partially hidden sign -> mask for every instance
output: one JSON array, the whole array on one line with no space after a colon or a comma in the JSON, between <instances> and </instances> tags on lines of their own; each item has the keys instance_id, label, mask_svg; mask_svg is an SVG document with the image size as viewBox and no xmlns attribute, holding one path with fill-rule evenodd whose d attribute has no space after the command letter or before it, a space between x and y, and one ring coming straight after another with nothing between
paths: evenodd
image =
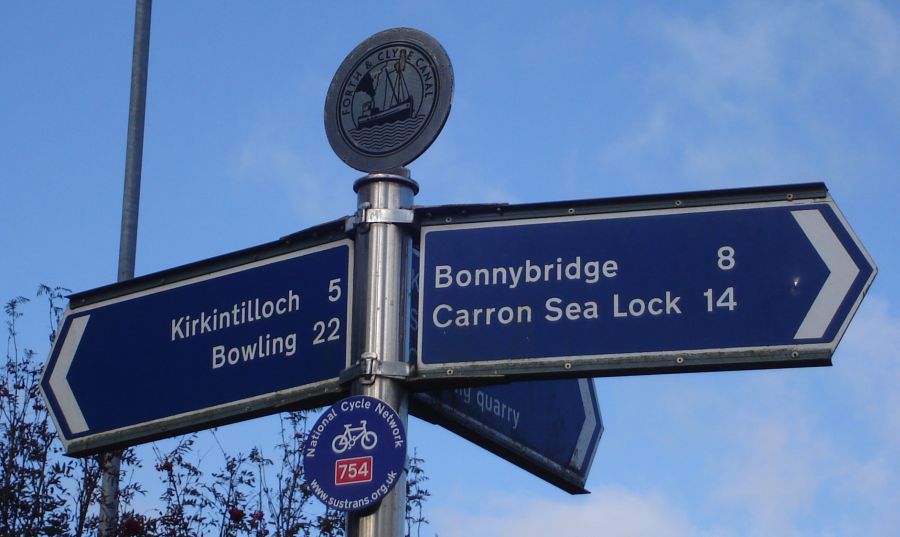
<instances>
[{"instance_id":1,"label":"partially hidden sign","mask_svg":"<svg viewBox=\"0 0 900 537\"><path fill-rule=\"evenodd\" d=\"M340 401L324 412L311 429L304 447L304 466L307 485L314 496L328 507L345 512L360 511L376 506L402 478L406 455L406 432L402 421L396 412L385 402L368 396L353 396Z\"/></svg>"},{"instance_id":2,"label":"partially hidden sign","mask_svg":"<svg viewBox=\"0 0 900 537\"><path fill-rule=\"evenodd\" d=\"M440 425L570 493L586 493L585 486L592 462L604 429L592 379L558 379L542 381L522 381L492 386L470 386L413 394L411 413Z\"/></svg>"}]
</instances>

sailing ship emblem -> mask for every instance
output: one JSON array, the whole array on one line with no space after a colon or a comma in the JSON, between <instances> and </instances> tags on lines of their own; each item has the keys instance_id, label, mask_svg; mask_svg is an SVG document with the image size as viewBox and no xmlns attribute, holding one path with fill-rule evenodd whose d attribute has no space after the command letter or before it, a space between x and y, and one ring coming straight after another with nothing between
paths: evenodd
<instances>
[{"instance_id":1,"label":"sailing ship emblem","mask_svg":"<svg viewBox=\"0 0 900 537\"><path fill-rule=\"evenodd\" d=\"M347 131L351 140L361 149L374 153L388 152L400 146L419 132L427 116L421 105L430 103L433 85L417 72L409 61L412 51L405 48L383 51L383 57L394 58L381 62L365 73L355 86L353 99L350 109L354 125ZM425 76L430 74L426 69Z\"/></svg>"},{"instance_id":2,"label":"sailing ship emblem","mask_svg":"<svg viewBox=\"0 0 900 537\"><path fill-rule=\"evenodd\" d=\"M335 76L326 99L326 130L332 147L345 162L363 171L377 171L405 165L420 155L431 143L440 131L449 112L452 89L452 70L443 48L427 34L411 29L394 29L376 34L356 48L344 62Z\"/></svg>"},{"instance_id":3,"label":"sailing ship emblem","mask_svg":"<svg viewBox=\"0 0 900 537\"><path fill-rule=\"evenodd\" d=\"M407 63L407 50L400 50L400 57L394 64L390 72L386 63L373 79L370 72L364 75L364 79L357 87L356 92L364 91L371 99L363 103L363 110L361 116L357 118L357 129L363 129L397 121L403 121L413 117L414 100L407 85L404 74Z\"/></svg>"}]
</instances>

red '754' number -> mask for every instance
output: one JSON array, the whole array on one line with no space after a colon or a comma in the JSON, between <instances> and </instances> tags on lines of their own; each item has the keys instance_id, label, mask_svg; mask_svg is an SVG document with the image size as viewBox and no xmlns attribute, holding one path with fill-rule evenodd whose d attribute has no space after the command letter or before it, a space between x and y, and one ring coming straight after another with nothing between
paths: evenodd
<instances>
[{"instance_id":1,"label":"red '754' number","mask_svg":"<svg viewBox=\"0 0 900 537\"><path fill-rule=\"evenodd\" d=\"M373 458L370 456L344 459L337 460L335 464L335 485L340 485L356 483L368 482L372 480L372 466Z\"/></svg>"}]
</instances>

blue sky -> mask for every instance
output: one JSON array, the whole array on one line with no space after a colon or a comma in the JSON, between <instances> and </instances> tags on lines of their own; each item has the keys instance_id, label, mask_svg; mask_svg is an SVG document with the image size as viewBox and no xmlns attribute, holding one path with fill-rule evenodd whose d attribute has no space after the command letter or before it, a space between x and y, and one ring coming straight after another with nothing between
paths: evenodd
<instances>
[{"instance_id":1,"label":"blue sky","mask_svg":"<svg viewBox=\"0 0 900 537\"><path fill-rule=\"evenodd\" d=\"M434 530L443 536L517 535L794 536L889 536L900 532L900 309L900 256L897 252L900 150L900 7L891 2L386 2L272 2L158 2L154 6L137 273L144 274L258 244L354 211L353 182L360 174L340 162L328 146L321 120L325 91L338 65L355 45L376 31L399 26L418 27L440 40L453 62L456 82L453 109L441 137L410 169L421 186L417 204L543 201L823 181L880 269L830 368L603 379L595 381L607 428L588 483L592 495L573 498L433 425L412 421L411 440L425 459L432 496L427 507ZM0 299L31 293L40 282L85 290L115 281L133 26L132 2L40 3L15 1L0 5ZM236 446L269 429L270 419L223 428L221 434ZM22 336L44 346L44 310L35 302Z\"/></svg>"}]
</instances>

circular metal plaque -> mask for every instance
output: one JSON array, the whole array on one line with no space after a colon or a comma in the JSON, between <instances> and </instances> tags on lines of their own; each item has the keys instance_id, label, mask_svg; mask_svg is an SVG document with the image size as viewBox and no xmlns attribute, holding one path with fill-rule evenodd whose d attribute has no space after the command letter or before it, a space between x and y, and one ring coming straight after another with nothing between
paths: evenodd
<instances>
[{"instance_id":1,"label":"circular metal plaque","mask_svg":"<svg viewBox=\"0 0 900 537\"><path fill-rule=\"evenodd\" d=\"M433 37L421 31L408 28L396 28L377 33L358 45L341 64L330 85L325 102L325 130L333 151L348 165L365 172L383 171L403 166L413 161L429 147L443 128L450 110L453 90L452 66L444 49Z\"/></svg>"},{"instance_id":2,"label":"circular metal plaque","mask_svg":"<svg viewBox=\"0 0 900 537\"><path fill-rule=\"evenodd\" d=\"M406 432L401 418L387 403L368 396L352 396L336 403L321 416L310 430L303 449L305 479L311 493L328 507L346 512L366 510L377 505L402 478L406 454Z\"/></svg>"}]
</instances>

